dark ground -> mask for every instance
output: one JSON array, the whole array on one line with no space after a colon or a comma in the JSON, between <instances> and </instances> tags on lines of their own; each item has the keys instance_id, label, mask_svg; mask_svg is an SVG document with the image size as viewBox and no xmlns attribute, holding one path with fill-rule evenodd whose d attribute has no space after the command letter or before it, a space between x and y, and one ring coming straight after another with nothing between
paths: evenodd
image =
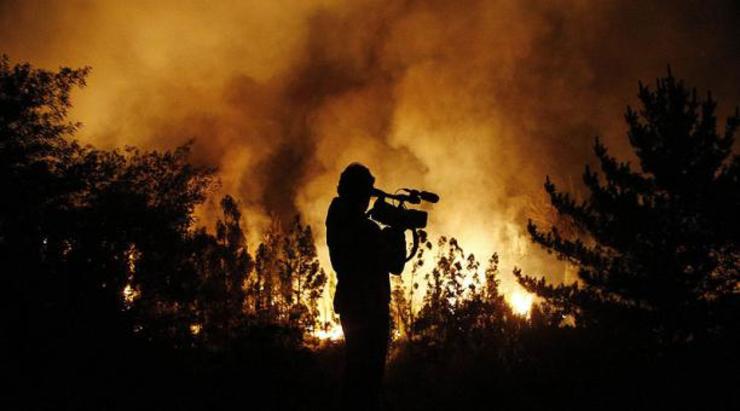
<instances>
[{"instance_id":1,"label":"dark ground","mask_svg":"<svg viewBox=\"0 0 740 411\"><path fill-rule=\"evenodd\" d=\"M448 410L456 409L487 410L653 410L670 409L705 410L738 409L737 358L720 353L731 352L728 347L677 350L656 356L596 347L564 332L559 338L550 338L547 345L522 339L522 352L502 354L495 346L476 351L435 347L418 344L396 344L387 369L385 396L388 408L394 410ZM342 343L327 343L316 349L297 348L254 339L249 342L235 343L228 349L215 351L202 348L173 349L155 343L132 339L112 351L109 345L90 344L66 349L74 355L65 356L53 350L36 363L26 362L17 394L21 395L19 406L4 409L137 410L210 410L233 409L264 410L335 410L341 375Z\"/></svg>"}]
</instances>

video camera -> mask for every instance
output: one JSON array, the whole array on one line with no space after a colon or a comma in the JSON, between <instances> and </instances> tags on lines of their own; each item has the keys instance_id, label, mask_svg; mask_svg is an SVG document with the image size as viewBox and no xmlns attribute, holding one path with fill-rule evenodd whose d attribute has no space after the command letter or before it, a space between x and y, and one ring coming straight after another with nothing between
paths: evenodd
<instances>
[{"instance_id":1,"label":"video camera","mask_svg":"<svg viewBox=\"0 0 740 411\"><path fill-rule=\"evenodd\" d=\"M421 229L426 227L429 214L425 211L405 208L405 203L414 204L419 204L423 201L434 203L439 202L439 196L435 193L406 188L399 189L396 194L389 194L379 189L373 188L371 192L371 196L377 197L372 208L368 212L369 217L378 222L392 227L404 230L411 230L413 234L413 249L406 259L406 262L415 255L419 244L419 237L416 229ZM395 206L385 201L388 199L394 200L398 203Z\"/></svg>"},{"instance_id":2,"label":"video camera","mask_svg":"<svg viewBox=\"0 0 740 411\"><path fill-rule=\"evenodd\" d=\"M405 192L401 194L389 194L373 187L371 195L378 198L369 212L369 216L374 220L386 225L396 228L413 230L426 227L428 215L426 211L405 208L405 203L416 204L420 204L423 200L431 203L435 203L440 200L438 195L430 192L404 188L397 191ZM386 199L396 200L398 203L396 206L389 204Z\"/></svg>"}]
</instances>

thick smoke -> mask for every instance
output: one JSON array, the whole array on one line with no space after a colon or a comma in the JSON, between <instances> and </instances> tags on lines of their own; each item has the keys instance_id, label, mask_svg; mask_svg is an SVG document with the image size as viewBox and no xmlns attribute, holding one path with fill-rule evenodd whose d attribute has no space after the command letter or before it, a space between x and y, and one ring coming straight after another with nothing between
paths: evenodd
<instances>
[{"instance_id":1,"label":"thick smoke","mask_svg":"<svg viewBox=\"0 0 740 411\"><path fill-rule=\"evenodd\" d=\"M720 97L720 108L727 111L740 101L740 30L736 24L740 5L731 1L534 1L262 1L246 2L162 1L158 2L42 1L0 1L0 50L14 59L52 68L62 65L94 67L88 87L75 97L75 117L85 124L82 140L104 147L138 145L148 148L171 148L195 137L195 160L220 167L223 192L237 195L245 206L253 233L258 233L271 213L285 219L298 212L315 227L322 243L324 214L342 168L352 161L362 161L372 169L381 188L419 187L439 192L444 200L432 209L432 234L453 234L480 257L498 249L506 269L517 264L534 273L548 273L553 280L562 280L565 270L531 245L523 231L527 218L548 219L542 185L546 173L563 186L578 191L583 164L592 160L591 143L598 133L621 158L629 158L621 116L627 103L634 104L637 80L650 82L671 64L675 74ZM201 211L206 221L212 218L213 204Z\"/></svg>"}]
</instances>

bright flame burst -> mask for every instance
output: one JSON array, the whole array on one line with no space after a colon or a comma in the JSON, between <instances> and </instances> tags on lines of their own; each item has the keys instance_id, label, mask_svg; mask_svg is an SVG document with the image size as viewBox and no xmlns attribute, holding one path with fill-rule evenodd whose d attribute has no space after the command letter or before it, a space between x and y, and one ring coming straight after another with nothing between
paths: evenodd
<instances>
[{"instance_id":1,"label":"bright flame burst","mask_svg":"<svg viewBox=\"0 0 740 411\"><path fill-rule=\"evenodd\" d=\"M338 324L333 324L326 329L321 329L315 332L314 336L320 340L338 341L343 339L343 334L341 326Z\"/></svg>"},{"instance_id":2,"label":"bright flame burst","mask_svg":"<svg viewBox=\"0 0 740 411\"><path fill-rule=\"evenodd\" d=\"M130 304L134 302L140 295L140 292L136 289L130 284L128 284L123 288L122 293L123 297L126 304Z\"/></svg>"},{"instance_id":3,"label":"bright flame burst","mask_svg":"<svg viewBox=\"0 0 740 411\"><path fill-rule=\"evenodd\" d=\"M523 316L527 316L531 309L533 302L533 295L523 291L518 290L511 293L509 297L509 303L516 314Z\"/></svg>"}]
</instances>

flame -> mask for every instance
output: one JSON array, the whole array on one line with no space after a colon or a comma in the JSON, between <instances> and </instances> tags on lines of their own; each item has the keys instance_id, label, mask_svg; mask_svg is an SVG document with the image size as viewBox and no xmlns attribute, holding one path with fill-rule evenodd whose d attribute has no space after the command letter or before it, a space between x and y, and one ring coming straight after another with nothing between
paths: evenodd
<instances>
[{"instance_id":1,"label":"flame","mask_svg":"<svg viewBox=\"0 0 740 411\"><path fill-rule=\"evenodd\" d=\"M122 291L123 299L126 304L130 304L134 302L140 295L140 291L136 289L130 284L126 284Z\"/></svg>"},{"instance_id":2,"label":"flame","mask_svg":"<svg viewBox=\"0 0 740 411\"><path fill-rule=\"evenodd\" d=\"M201 333L202 328L201 324L196 323L192 323L189 328L192 335L197 335Z\"/></svg>"},{"instance_id":3,"label":"flame","mask_svg":"<svg viewBox=\"0 0 740 411\"><path fill-rule=\"evenodd\" d=\"M338 341L344 338L342 329L340 325L335 323L324 329L320 329L316 331L313 335L320 340L327 341Z\"/></svg>"},{"instance_id":4,"label":"flame","mask_svg":"<svg viewBox=\"0 0 740 411\"><path fill-rule=\"evenodd\" d=\"M136 264L141 254L132 243L126 253L128 273L128 281L130 282L125 285L122 291L123 298L126 305L132 304L140 295L140 290L132 286L131 282L136 271Z\"/></svg>"},{"instance_id":5,"label":"flame","mask_svg":"<svg viewBox=\"0 0 740 411\"><path fill-rule=\"evenodd\" d=\"M533 295L529 293L522 291L518 290L511 293L509 297L508 301L512 308L515 313L521 316L528 316L532 306L533 302Z\"/></svg>"}]
</instances>

